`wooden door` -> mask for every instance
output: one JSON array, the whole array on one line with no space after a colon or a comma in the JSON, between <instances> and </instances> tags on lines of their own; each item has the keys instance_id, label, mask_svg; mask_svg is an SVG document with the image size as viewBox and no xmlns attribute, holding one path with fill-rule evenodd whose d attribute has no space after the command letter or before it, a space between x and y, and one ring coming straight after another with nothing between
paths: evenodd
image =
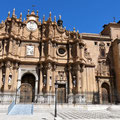
<instances>
[{"instance_id":1,"label":"wooden door","mask_svg":"<svg viewBox=\"0 0 120 120\"><path fill-rule=\"evenodd\" d=\"M58 85L57 98L57 102L60 103L65 103L66 101L66 88L64 84L63 85L59 84L61 85Z\"/></svg>"},{"instance_id":2,"label":"wooden door","mask_svg":"<svg viewBox=\"0 0 120 120\"><path fill-rule=\"evenodd\" d=\"M108 103L108 97L109 99L108 90L106 88L102 88L102 103L104 104Z\"/></svg>"},{"instance_id":3,"label":"wooden door","mask_svg":"<svg viewBox=\"0 0 120 120\"><path fill-rule=\"evenodd\" d=\"M20 102L24 103L28 103L32 102L32 86L31 85L27 83L23 83L21 86L20 91Z\"/></svg>"}]
</instances>

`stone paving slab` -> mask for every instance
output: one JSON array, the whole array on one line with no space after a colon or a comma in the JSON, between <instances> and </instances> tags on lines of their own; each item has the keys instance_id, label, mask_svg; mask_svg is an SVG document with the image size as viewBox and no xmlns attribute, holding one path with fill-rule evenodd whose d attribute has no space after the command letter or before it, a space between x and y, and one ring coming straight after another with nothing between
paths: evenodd
<instances>
[{"instance_id":1,"label":"stone paving slab","mask_svg":"<svg viewBox=\"0 0 120 120\"><path fill-rule=\"evenodd\" d=\"M66 108L62 107L57 109L57 111L58 109L57 114L58 112L56 120L120 120L120 106L110 106L106 108L108 109L98 109L99 105L96 109L95 106L93 106L92 109L82 109L71 107L73 108L68 107L70 108L64 107ZM0 120L55 120L54 117L54 107L47 107L35 106L34 110L34 114L32 115L7 115L5 111L1 112L3 111L0 112Z\"/></svg>"}]
</instances>

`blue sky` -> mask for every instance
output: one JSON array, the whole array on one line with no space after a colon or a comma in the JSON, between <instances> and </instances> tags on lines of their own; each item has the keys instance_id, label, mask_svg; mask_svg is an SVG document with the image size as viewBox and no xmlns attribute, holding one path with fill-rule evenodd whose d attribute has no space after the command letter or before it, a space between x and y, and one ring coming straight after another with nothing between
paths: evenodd
<instances>
[{"instance_id":1,"label":"blue sky","mask_svg":"<svg viewBox=\"0 0 120 120\"><path fill-rule=\"evenodd\" d=\"M52 18L53 20L55 15L56 16L58 20L60 14L62 17L63 23L67 30L71 30L72 31L74 26L80 33L99 33L101 32L103 28L101 27L105 24L108 24L109 22L113 22L113 17L115 17L117 23L120 19L120 0L1 0L0 15L0 21L5 20L9 11L10 11L12 15L12 12L15 7L17 17L19 17L21 12L23 13L23 18L26 17L27 11L29 8L31 12L34 9L36 12L38 9L40 18L41 20L44 14L46 19L47 20L50 10L52 13ZM33 9L32 5L36 5L35 6Z\"/></svg>"}]
</instances>

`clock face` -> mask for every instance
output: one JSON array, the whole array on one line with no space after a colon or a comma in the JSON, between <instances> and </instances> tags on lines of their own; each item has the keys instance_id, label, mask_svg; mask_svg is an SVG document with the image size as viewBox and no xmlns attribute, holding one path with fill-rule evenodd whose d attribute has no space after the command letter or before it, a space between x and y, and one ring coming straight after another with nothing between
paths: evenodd
<instances>
[{"instance_id":1,"label":"clock face","mask_svg":"<svg viewBox=\"0 0 120 120\"><path fill-rule=\"evenodd\" d=\"M34 46L27 46L26 50L26 54L29 55L34 55Z\"/></svg>"},{"instance_id":2,"label":"clock face","mask_svg":"<svg viewBox=\"0 0 120 120\"><path fill-rule=\"evenodd\" d=\"M32 21L29 21L27 24L27 29L31 31L33 31L37 29L37 25L36 22Z\"/></svg>"}]
</instances>

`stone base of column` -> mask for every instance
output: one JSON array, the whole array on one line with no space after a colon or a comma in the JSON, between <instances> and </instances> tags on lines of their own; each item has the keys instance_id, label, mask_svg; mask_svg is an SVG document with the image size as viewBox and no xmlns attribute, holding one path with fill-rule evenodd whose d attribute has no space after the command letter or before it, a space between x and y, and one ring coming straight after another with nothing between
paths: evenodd
<instances>
[{"instance_id":1,"label":"stone base of column","mask_svg":"<svg viewBox=\"0 0 120 120\"><path fill-rule=\"evenodd\" d=\"M75 103L78 104L86 104L86 98L84 94L76 94L75 97Z\"/></svg>"},{"instance_id":2,"label":"stone base of column","mask_svg":"<svg viewBox=\"0 0 120 120\"><path fill-rule=\"evenodd\" d=\"M73 104L74 100L74 98L73 94L69 94L68 97L68 104Z\"/></svg>"},{"instance_id":3,"label":"stone base of column","mask_svg":"<svg viewBox=\"0 0 120 120\"><path fill-rule=\"evenodd\" d=\"M54 104L55 99L55 95L52 93L48 93L44 94L42 93L38 95L38 99L37 103L44 104Z\"/></svg>"},{"instance_id":4,"label":"stone base of column","mask_svg":"<svg viewBox=\"0 0 120 120\"><path fill-rule=\"evenodd\" d=\"M9 104L14 101L15 101L15 99L16 93L6 92L4 93L0 93L0 103L3 104Z\"/></svg>"}]
</instances>

